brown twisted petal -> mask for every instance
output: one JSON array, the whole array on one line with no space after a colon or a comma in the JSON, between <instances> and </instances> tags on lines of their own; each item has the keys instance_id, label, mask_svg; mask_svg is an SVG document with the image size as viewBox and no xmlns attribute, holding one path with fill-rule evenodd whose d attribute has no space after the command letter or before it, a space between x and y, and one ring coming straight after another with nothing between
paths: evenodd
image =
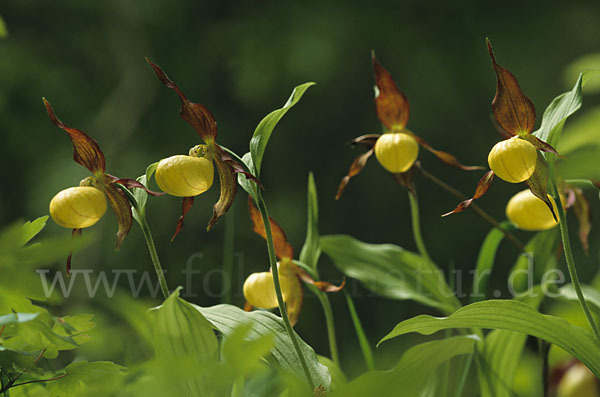
<instances>
[{"instance_id":1,"label":"brown twisted petal","mask_svg":"<svg viewBox=\"0 0 600 397\"><path fill-rule=\"evenodd\" d=\"M356 158L351 165L347 175L343 177L339 185L335 198L337 200L340 198L349 182L351 178L355 176L360 173L366 164L367 160L372 156L374 152L373 147L370 150L362 154Z\"/></svg>"},{"instance_id":2,"label":"brown twisted petal","mask_svg":"<svg viewBox=\"0 0 600 397\"><path fill-rule=\"evenodd\" d=\"M190 102L180 89L166 74L161 67L155 64L146 57L147 63L152 67L157 77L165 86L174 90L179 97L182 105L180 112L180 116L194 128L205 143L214 142L217 136L217 123L210 111L204 106L200 104Z\"/></svg>"},{"instance_id":3,"label":"brown twisted petal","mask_svg":"<svg viewBox=\"0 0 600 397\"><path fill-rule=\"evenodd\" d=\"M313 285L323 292L333 293L341 291L345 287L346 281L345 276L342 282L339 286L333 284L325 281L315 281L313 277L305 271L297 266L296 267L296 271L298 275L302 281L308 284Z\"/></svg>"},{"instance_id":4,"label":"brown twisted petal","mask_svg":"<svg viewBox=\"0 0 600 397\"><path fill-rule=\"evenodd\" d=\"M585 252L588 253L589 251L589 235L592 227L591 220L591 216L590 205L588 200L583 193L582 189L573 189L576 199L573 208L574 213L577 218L579 223L578 236Z\"/></svg>"},{"instance_id":5,"label":"brown twisted petal","mask_svg":"<svg viewBox=\"0 0 600 397\"><path fill-rule=\"evenodd\" d=\"M497 79L497 84L496 93L492 103L492 107L495 118L499 125L507 132L512 135L523 133L529 134L534 129L536 116L534 106L531 100L524 95L514 75L510 72L497 64L490 41L486 39L488 50Z\"/></svg>"},{"instance_id":6,"label":"brown twisted petal","mask_svg":"<svg viewBox=\"0 0 600 397\"><path fill-rule=\"evenodd\" d=\"M233 168L219 157L215 155L214 160L219 175L220 185L220 196L218 201L213 205L213 213L207 225L207 232L211 229L221 216L223 216L230 208L237 192L237 185L236 174Z\"/></svg>"},{"instance_id":7,"label":"brown twisted petal","mask_svg":"<svg viewBox=\"0 0 600 397\"><path fill-rule=\"evenodd\" d=\"M485 167L477 166L467 166L460 163L454 156L449 153L434 149L422 138L412 133L411 134L417 141L424 148L432 153L437 157L443 162L448 165L453 166L466 171L481 170Z\"/></svg>"},{"instance_id":8,"label":"brown twisted petal","mask_svg":"<svg viewBox=\"0 0 600 397\"><path fill-rule=\"evenodd\" d=\"M106 183L106 178L104 183L98 186L103 190L107 197L110 205L116 217L118 225L118 228L116 244L116 250L119 250L123 241L130 231L133 222L131 206L125 194L117 187L111 183Z\"/></svg>"},{"instance_id":9,"label":"brown twisted petal","mask_svg":"<svg viewBox=\"0 0 600 397\"><path fill-rule=\"evenodd\" d=\"M283 258L293 258L294 255L292 246L288 242L284 231L270 216L269 218L275 251L275 255L280 259L283 260ZM248 196L249 215L253 225L253 231L258 234L266 240L266 235L265 226L260 213L256 207L251 196Z\"/></svg>"},{"instance_id":10,"label":"brown twisted petal","mask_svg":"<svg viewBox=\"0 0 600 397\"><path fill-rule=\"evenodd\" d=\"M183 229L185 216L188 213L192 206L194 201L194 197L184 197L182 200L182 212L177 222L175 231L171 239L172 243L176 237L181 231Z\"/></svg>"},{"instance_id":11,"label":"brown twisted petal","mask_svg":"<svg viewBox=\"0 0 600 397\"><path fill-rule=\"evenodd\" d=\"M490 170L484 174L484 175L480 180L477 185L476 190L472 198L465 200L459 204L455 209L450 212L443 214L442 217L445 217L452 214L458 213L463 211L471 205L474 200L479 198L485 194L489 189L493 180L494 176L494 172Z\"/></svg>"},{"instance_id":12,"label":"brown twisted petal","mask_svg":"<svg viewBox=\"0 0 600 397\"><path fill-rule=\"evenodd\" d=\"M104 173L105 169L105 158L97 142L82 131L74 128L69 127L65 124L57 117L48 101L44 98L42 98L48 114L53 124L67 132L71 140L74 151L74 161L88 169L91 172L95 174L100 173Z\"/></svg>"},{"instance_id":13,"label":"brown twisted petal","mask_svg":"<svg viewBox=\"0 0 600 397\"><path fill-rule=\"evenodd\" d=\"M161 196L166 194L163 192L156 192L149 189L144 185L138 181L133 179L128 178L124 178L120 179L114 176L109 174L104 174L113 180L113 183L118 183L129 189L138 188L143 189L147 193L151 195L156 197Z\"/></svg>"},{"instance_id":14,"label":"brown twisted petal","mask_svg":"<svg viewBox=\"0 0 600 397\"><path fill-rule=\"evenodd\" d=\"M375 80L378 92L376 92L375 102L377 115L382 124L391 130L400 130L404 128L408 121L409 115L409 104L407 99L403 93L396 86L390 73L378 62L373 52L372 60L375 76Z\"/></svg>"},{"instance_id":15,"label":"brown twisted petal","mask_svg":"<svg viewBox=\"0 0 600 397\"><path fill-rule=\"evenodd\" d=\"M70 250L67 258L66 265L66 273L68 277L70 275L72 259L72 250ZM82 229L73 229L72 232L72 240L73 240L78 237L82 237Z\"/></svg>"},{"instance_id":16,"label":"brown twisted petal","mask_svg":"<svg viewBox=\"0 0 600 397\"><path fill-rule=\"evenodd\" d=\"M548 197L547 188L548 170L548 166L543 156L540 152L537 152L537 159L535 169L530 178L525 182L534 195L546 203L556 221L558 221L558 218L551 201Z\"/></svg>"}]
</instances>

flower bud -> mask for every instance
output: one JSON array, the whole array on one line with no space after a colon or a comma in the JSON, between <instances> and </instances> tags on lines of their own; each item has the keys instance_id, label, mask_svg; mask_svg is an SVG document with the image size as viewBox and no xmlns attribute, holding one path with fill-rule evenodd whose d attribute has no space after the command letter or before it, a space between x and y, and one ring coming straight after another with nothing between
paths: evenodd
<instances>
[{"instance_id":1,"label":"flower bud","mask_svg":"<svg viewBox=\"0 0 600 397\"><path fill-rule=\"evenodd\" d=\"M558 224L549 208L542 200L537 197L528 189L518 193L510 199L506 207L506 214L509 220L519 228L524 230L535 231L550 229ZM547 195L554 209L557 214L556 204L551 196Z\"/></svg>"},{"instance_id":2,"label":"flower bud","mask_svg":"<svg viewBox=\"0 0 600 397\"><path fill-rule=\"evenodd\" d=\"M88 227L93 225L103 216L106 211L107 207L105 194L95 187L83 186L73 187L63 190L54 196L51 201L49 206L51 218L59 225L67 228L78 229Z\"/></svg>"},{"instance_id":3,"label":"flower bud","mask_svg":"<svg viewBox=\"0 0 600 397\"><path fill-rule=\"evenodd\" d=\"M174 196L183 197L192 197L200 194L206 191L212 186L214 174L213 162L203 157L193 157L185 155L175 155L160 161L155 172L155 178L158 186L166 193Z\"/></svg>"},{"instance_id":4,"label":"flower bud","mask_svg":"<svg viewBox=\"0 0 600 397\"><path fill-rule=\"evenodd\" d=\"M378 138L374 147L376 157L382 166L388 171L394 173L401 173L407 171L413 164L417 158L419 149L417 142L413 137L405 133L385 133Z\"/></svg>"},{"instance_id":5,"label":"flower bud","mask_svg":"<svg viewBox=\"0 0 600 397\"><path fill-rule=\"evenodd\" d=\"M585 366L581 364L576 364L567 370L567 371L561 380L558 386L558 391L557 395L560 397L600 397L600 389L598 385L598 382L593 373Z\"/></svg>"},{"instance_id":6,"label":"flower bud","mask_svg":"<svg viewBox=\"0 0 600 397\"><path fill-rule=\"evenodd\" d=\"M246 301L255 307L265 309L270 309L278 307L278 303L274 285L273 276L271 272L261 272L257 273L252 273L245 281L243 287L243 293ZM293 289L292 283L294 282L288 276L279 271L279 278L284 302L287 302L289 295Z\"/></svg>"},{"instance_id":7,"label":"flower bud","mask_svg":"<svg viewBox=\"0 0 600 397\"><path fill-rule=\"evenodd\" d=\"M512 183L519 183L529 179L535 170L537 159L537 152L535 147L529 142L516 136L511 138L497 143L490 152L488 158L488 164L497 176L506 181Z\"/></svg>"}]
</instances>

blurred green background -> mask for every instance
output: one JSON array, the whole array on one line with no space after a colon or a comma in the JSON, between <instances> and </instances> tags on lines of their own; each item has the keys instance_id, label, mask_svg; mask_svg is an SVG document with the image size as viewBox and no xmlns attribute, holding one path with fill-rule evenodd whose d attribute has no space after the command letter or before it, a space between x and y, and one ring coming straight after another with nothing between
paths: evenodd
<instances>
[{"instance_id":1,"label":"blurred green background","mask_svg":"<svg viewBox=\"0 0 600 397\"><path fill-rule=\"evenodd\" d=\"M600 5L599 1L545 2L417 1L345 2L143 1L107 0L103 2L3 0L0 7L9 35L0 41L0 180L0 225L47 214L49 200L60 190L78 184L88 171L72 161L72 149L66 134L51 124L40 100L45 95L62 120L97 139L106 156L108 173L132 179L143 173L147 165L170 155L185 153L200 140L191 127L178 117L179 101L173 93L160 84L144 60L146 56L161 65L192 101L205 104L219 121L219 142L240 154L246 153L252 132L264 115L283 105L294 86L307 81L318 82L278 126L264 158L262 178L271 215L282 225L298 254L304 239L306 223L306 183L309 170L314 172L320 199L320 233L346 233L366 242L393 243L414 251L407 194L373 159L361 175L353 179L341 201L333 200L337 186L360 149L350 149L345 143L359 134L381 132L374 110L370 53L373 49L409 99L412 111L408 127L435 147L453 153L465 164L486 164L488 150L500 139L491 120L491 100L495 91L495 79L485 47L485 36L492 40L499 63L513 71L538 110L538 121L550 100L573 85L575 77L564 70L577 58L598 51ZM217 185L198 199L175 243L169 243L180 209L180 200L170 196L151 199L148 217L171 288L185 283L181 271L189 260L201 274L194 277L192 301L205 306L220 303L221 285L220 269L223 253L224 220L208 233L204 230L218 193ZM443 268L473 269L479 247L490 227L471 211L441 220L440 215L454 208L458 201L427 181L417 177L424 237L434 260ZM109 213L86 233L96 235L94 244L74 256L74 269L153 271L144 241L136 224L119 253L113 251L116 221ZM401 319L432 310L413 303L376 298L352 281L349 285L370 339L374 344ZM264 241L252 233L243 192L235 202L235 304L242 305L241 286L248 273L267 270L268 262ZM332 296L343 365L351 376L364 369L343 296ZM307 294L297 331L321 354L328 354L324 320L317 299ZM107 315L97 334L113 328L120 336L96 345L95 358L127 363L138 359L117 319ZM419 157L425 168L469 195L483 173L463 172L446 166L423 150ZM524 187L497 181L480 205L495 217L503 221L505 201ZM106 313L111 301L86 297L79 288L57 311ZM586 257L577 245L576 256L584 281L592 277L598 262L598 229L590 235L592 250ZM509 243L502 244L493 278L501 287L518 253ZM341 276L324 256L319 267L324 279L340 282ZM394 348L376 352L380 368L398 360ZM45 236L71 233L49 222ZM584 110L600 103L599 96L586 96ZM465 293L471 284L465 273L462 282ZM56 263L52 269L62 271L64 263ZM523 241L532 234L520 233Z\"/></svg>"}]
</instances>

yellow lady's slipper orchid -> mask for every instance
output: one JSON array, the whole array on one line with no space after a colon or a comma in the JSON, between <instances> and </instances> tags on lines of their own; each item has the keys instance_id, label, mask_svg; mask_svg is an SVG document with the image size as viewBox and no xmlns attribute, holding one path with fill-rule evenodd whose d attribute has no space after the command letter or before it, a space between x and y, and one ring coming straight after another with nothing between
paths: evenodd
<instances>
[{"instance_id":1,"label":"yellow lady's slipper orchid","mask_svg":"<svg viewBox=\"0 0 600 397\"><path fill-rule=\"evenodd\" d=\"M546 203L537 197L528 189L518 193L510 199L506 207L506 214L509 220L519 228L524 230L535 231L550 229L558 224ZM548 198L552 204L555 213L557 213L556 204L551 196L548 195Z\"/></svg>"},{"instance_id":2,"label":"yellow lady's slipper orchid","mask_svg":"<svg viewBox=\"0 0 600 397\"><path fill-rule=\"evenodd\" d=\"M398 132L396 133L387 133L380 136L377 140L374 148L376 157L380 164L388 171L392 173L399 173L406 172L413 165L417 158L419 150L418 144L413 137L405 133Z\"/></svg>"},{"instance_id":3,"label":"yellow lady's slipper orchid","mask_svg":"<svg viewBox=\"0 0 600 397\"><path fill-rule=\"evenodd\" d=\"M491 150L488 157L488 162L491 169L500 178L510 183L519 183L528 180L535 171L537 159L537 150L531 143L517 136L498 142Z\"/></svg>"},{"instance_id":4,"label":"yellow lady's slipper orchid","mask_svg":"<svg viewBox=\"0 0 600 397\"><path fill-rule=\"evenodd\" d=\"M52 198L49 208L51 217L59 225L68 228L76 229L85 228L93 225L105 214L107 207L106 198L104 193L95 187L81 186L77 187L72 187L61 191Z\"/></svg>"},{"instance_id":5,"label":"yellow lady's slipper orchid","mask_svg":"<svg viewBox=\"0 0 600 397\"><path fill-rule=\"evenodd\" d=\"M260 272L250 274L243 284L243 293L248 303L255 307L263 309L272 309L278 307L278 303L274 287L273 276L271 272ZM290 264L284 262L283 265L278 262L279 278L284 302L288 303L289 298L292 298L297 291L300 284L297 276Z\"/></svg>"},{"instance_id":6,"label":"yellow lady's slipper orchid","mask_svg":"<svg viewBox=\"0 0 600 397\"><path fill-rule=\"evenodd\" d=\"M557 396L562 397L600 397L600 388L597 380L593 373L583 364L577 364L568 369L558 385Z\"/></svg>"},{"instance_id":7,"label":"yellow lady's slipper orchid","mask_svg":"<svg viewBox=\"0 0 600 397\"><path fill-rule=\"evenodd\" d=\"M193 197L205 192L212 186L214 174L214 169L212 161L202 157L194 157L186 155L176 155L161 160L158 164L155 175L157 185L165 192L171 195L179 197Z\"/></svg>"}]
</instances>

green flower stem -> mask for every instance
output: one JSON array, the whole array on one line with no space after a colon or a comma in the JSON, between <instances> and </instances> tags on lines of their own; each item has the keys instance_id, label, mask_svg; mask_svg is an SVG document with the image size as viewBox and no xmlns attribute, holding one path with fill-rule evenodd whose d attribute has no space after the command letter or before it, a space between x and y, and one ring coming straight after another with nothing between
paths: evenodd
<instances>
[{"instance_id":1,"label":"green flower stem","mask_svg":"<svg viewBox=\"0 0 600 397\"><path fill-rule=\"evenodd\" d=\"M289 320L280 284L277 264L277 260L275 254L274 245L268 211L260 190L256 188L256 197L258 201L257 205L261 215L264 224L269 258L271 270L273 277L274 285L280 312L285 327L295 349L311 390L314 390L315 386L305 358L301 350L295 333Z\"/></svg>"},{"instance_id":2,"label":"green flower stem","mask_svg":"<svg viewBox=\"0 0 600 397\"><path fill-rule=\"evenodd\" d=\"M223 299L223 303L232 303L233 287L233 271L234 251L235 223L235 206L232 206L225 217L225 223L223 257L223 270L225 274L229 276L227 285L225 282L226 277L223 278L223 288L224 294Z\"/></svg>"},{"instance_id":3,"label":"green flower stem","mask_svg":"<svg viewBox=\"0 0 600 397\"><path fill-rule=\"evenodd\" d=\"M564 181L567 185L573 185L577 187L584 188L593 188L597 189L597 188L591 180L587 179L568 179Z\"/></svg>"},{"instance_id":4,"label":"green flower stem","mask_svg":"<svg viewBox=\"0 0 600 397\"><path fill-rule=\"evenodd\" d=\"M161 289L163 295L166 300L169 296L169 291L162 267L159 260L153 238L148 224L146 220L145 214L138 212L137 220L145 238L148 248L154 267Z\"/></svg>"},{"instance_id":5,"label":"green flower stem","mask_svg":"<svg viewBox=\"0 0 600 397\"><path fill-rule=\"evenodd\" d=\"M431 259L426 249L423 238L421 232L419 210L418 201L413 186L413 192L409 191L408 194L410 203L412 223L413 235L417 248L420 254L426 259L431 262Z\"/></svg>"},{"instance_id":6,"label":"green flower stem","mask_svg":"<svg viewBox=\"0 0 600 397\"><path fill-rule=\"evenodd\" d=\"M326 323L328 338L330 349L331 356L334 363L340 368L340 363L337 345L335 330L335 326L332 307L327 293L324 292L313 286L312 289L318 298L322 306L324 312Z\"/></svg>"},{"instance_id":7,"label":"green flower stem","mask_svg":"<svg viewBox=\"0 0 600 397\"><path fill-rule=\"evenodd\" d=\"M576 268L571 247L566 215L563 207L560 204L556 206L559 218L559 224L565 257L567 263L568 269L572 284L574 288L582 309L589 323L596 338L600 339L600 331L593 317L587 302L584 297L581 287ZM556 203L561 203L553 171L553 161L550 161L551 177L549 178L551 193Z\"/></svg>"},{"instance_id":8,"label":"green flower stem","mask_svg":"<svg viewBox=\"0 0 600 397\"><path fill-rule=\"evenodd\" d=\"M348 292L344 291L344 293L349 311L356 331L359 342L366 365L369 371L373 371L375 368L373 354L367 338L365 334L359 317L356 311L354 304L350 295Z\"/></svg>"}]
</instances>

